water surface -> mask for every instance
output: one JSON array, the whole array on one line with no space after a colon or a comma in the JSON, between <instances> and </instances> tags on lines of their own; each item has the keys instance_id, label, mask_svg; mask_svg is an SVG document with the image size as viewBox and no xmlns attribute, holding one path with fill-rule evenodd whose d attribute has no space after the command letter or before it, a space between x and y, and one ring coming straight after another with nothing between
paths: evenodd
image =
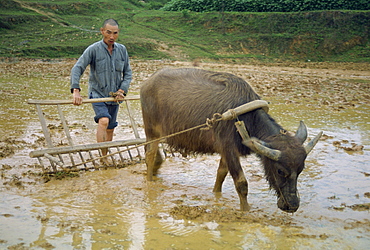
<instances>
[{"instance_id":1,"label":"water surface","mask_svg":"<svg viewBox=\"0 0 370 250\"><path fill-rule=\"evenodd\" d=\"M188 157L184 158L178 154L168 157L155 181L148 183L145 179L145 164L141 162L124 168L80 172L79 177L53 178L45 184L39 174L38 160L28 157L30 151L45 147L45 143L35 108L27 103L27 99L71 99L68 89L68 72L73 62L69 61L48 62L34 61L33 62L3 63L0 80L1 100L0 112L6 119L0 119L1 150L5 152L13 149L14 153L1 158L0 248L14 247L36 249L270 249L368 249L370 234L369 210L370 198L369 176L370 172L369 103L362 91L368 89L370 79L367 72L359 71L355 73L343 70L342 72L316 69L306 73L308 69L204 64L204 68L232 72L248 80L260 95L270 102L270 113L286 129L295 131L301 119L309 126L309 138L321 131L325 134L306 160L306 168L299 177L300 207L296 213L288 214L279 210L276 205L276 198L266 182L258 159L254 156L242 159L243 168L249 183L249 202L252 207L250 212L240 212L237 194L230 176L225 180L222 197L215 196L212 191L219 159L218 155ZM95 143L95 124L92 120L93 113L89 104L78 107L66 104L62 109L71 127L71 135L77 144ZM190 66L175 62L132 62L136 77L132 87L132 94L138 94L140 82L157 69L166 66ZM121 126L116 129L116 139L134 138L127 118L127 112L123 107L119 114ZM49 124L60 125L55 107L45 107L44 113ZM136 121L142 125L139 102L133 102L131 106L134 111ZM53 142L63 144L65 140L60 130L52 130ZM139 135L144 136L141 125ZM86 86L86 75L82 82Z\"/></svg>"}]
</instances>

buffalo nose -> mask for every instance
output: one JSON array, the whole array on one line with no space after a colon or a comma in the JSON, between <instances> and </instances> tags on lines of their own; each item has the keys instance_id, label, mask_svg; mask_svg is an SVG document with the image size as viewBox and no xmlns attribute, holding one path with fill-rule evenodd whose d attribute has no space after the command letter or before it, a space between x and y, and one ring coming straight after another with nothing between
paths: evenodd
<instances>
[{"instance_id":1,"label":"buffalo nose","mask_svg":"<svg viewBox=\"0 0 370 250\"><path fill-rule=\"evenodd\" d=\"M281 209L281 210L289 213L293 213L297 211L299 207L299 204L300 202L298 197L294 197L296 198L284 200L283 198L279 198L278 202L277 204L279 209Z\"/></svg>"},{"instance_id":2,"label":"buffalo nose","mask_svg":"<svg viewBox=\"0 0 370 250\"><path fill-rule=\"evenodd\" d=\"M297 211L299 207L288 207L288 208L284 210L283 208L282 210L288 213L293 213Z\"/></svg>"}]
</instances>

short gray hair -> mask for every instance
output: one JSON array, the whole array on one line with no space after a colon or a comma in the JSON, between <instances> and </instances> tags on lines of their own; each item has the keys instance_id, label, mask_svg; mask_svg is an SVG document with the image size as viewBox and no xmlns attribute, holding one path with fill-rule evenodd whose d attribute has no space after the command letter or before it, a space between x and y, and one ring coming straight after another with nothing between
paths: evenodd
<instances>
[{"instance_id":1,"label":"short gray hair","mask_svg":"<svg viewBox=\"0 0 370 250\"><path fill-rule=\"evenodd\" d=\"M114 19L110 18L111 19L107 19L103 22L103 26L102 26L103 28L108 24L112 26L119 26L118 22Z\"/></svg>"}]
</instances>

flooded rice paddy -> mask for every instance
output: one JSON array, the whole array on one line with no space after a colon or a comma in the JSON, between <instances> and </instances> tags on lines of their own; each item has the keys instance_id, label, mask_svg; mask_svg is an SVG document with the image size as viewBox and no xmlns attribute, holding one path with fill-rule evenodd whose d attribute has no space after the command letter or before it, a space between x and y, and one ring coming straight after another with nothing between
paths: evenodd
<instances>
[{"instance_id":1,"label":"flooded rice paddy","mask_svg":"<svg viewBox=\"0 0 370 250\"><path fill-rule=\"evenodd\" d=\"M306 168L299 177L298 184L301 201L300 209L294 215L283 212L277 208L275 195L268 188L258 159L253 155L242 159L242 165L249 184L249 202L252 209L248 212L238 211L239 200L230 175L225 181L222 196L216 196L212 191L219 159L218 155L201 155L185 158L177 154L168 157L155 181L148 183L145 178L146 171L145 164L139 161L126 167L92 171L82 171L75 175L54 176L45 178L37 160L28 156L31 151L47 147L34 106L27 104L27 99L70 99L69 84L69 72L75 61L3 60L0 64L0 98L1 102L0 139L0 249L353 249L368 249L370 242L370 133L370 68L368 64L346 64L304 63L292 65L267 65L199 64L200 68L233 73L247 80L264 99L270 102L270 113L286 130L295 131L301 119L307 124L311 138L321 130L325 133L306 161ZM91 106L87 104L78 107L69 104L62 107L70 128L71 134L76 144L95 143L95 128ZM140 83L155 71L164 67L193 67L191 63L164 61L133 61L134 78L130 94L135 95L139 93ZM56 145L65 145L65 139L58 127L60 123L55 107L48 107L43 110ZM119 115L120 126L115 131L115 140L133 138L126 111L122 108ZM131 106L135 113L135 119L139 125L140 136L144 138L139 103L133 100ZM87 73L82 80L83 91L87 90Z\"/></svg>"}]
</instances>

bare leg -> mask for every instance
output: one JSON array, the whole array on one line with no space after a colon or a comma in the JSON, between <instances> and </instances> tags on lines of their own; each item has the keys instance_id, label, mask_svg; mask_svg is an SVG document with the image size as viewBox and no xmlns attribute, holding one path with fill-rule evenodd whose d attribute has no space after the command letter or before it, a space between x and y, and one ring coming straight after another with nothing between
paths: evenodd
<instances>
[{"instance_id":1,"label":"bare leg","mask_svg":"<svg viewBox=\"0 0 370 250\"><path fill-rule=\"evenodd\" d=\"M113 135L114 129L107 129L109 122L109 118L105 117L103 117L99 119L96 136L98 144L100 142L112 141L113 139ZM103 156L107 155L107 148L105 148L101 150Z\"/></svg>"},{"instance_id":2,"label":"bare leg","mask_svg":"<svg viewBox=\"0 0 370 250\"><path fill-rule=\"evenodd\" d=\"M107 132L107 136L106 141L112 141L113 139L114 129L107 129L106 132Z\"/></svg>"}]
</instances>

